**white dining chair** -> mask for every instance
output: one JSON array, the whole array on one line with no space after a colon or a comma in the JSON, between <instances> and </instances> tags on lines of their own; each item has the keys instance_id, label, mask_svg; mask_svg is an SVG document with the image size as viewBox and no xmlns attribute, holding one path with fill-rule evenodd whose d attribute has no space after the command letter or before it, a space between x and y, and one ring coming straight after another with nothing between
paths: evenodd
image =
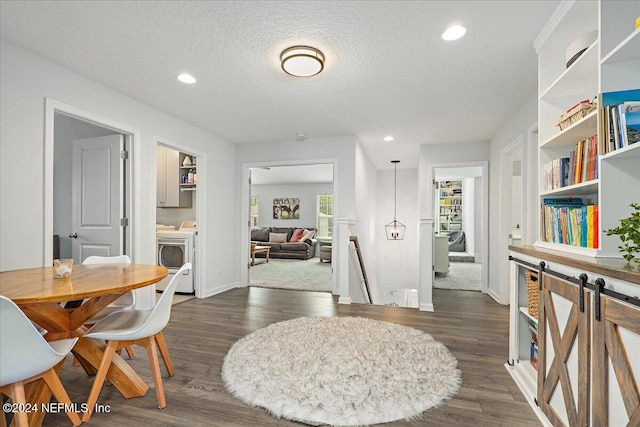
<instances>
[{"instance_id":1,"label":"white dining chair","mask_svg":"<svg viewBox=\"0 0 640 427\"><path fill-rule=\"evenodd\" d=\"M27 406L24 385L42 378L59 403L66 404L65 408L68 417L74 426L81 425L81 419L76 412L67 411L71 408L71 401L61 382L54 368L66 357L79 338L64 339L50 342L46 341L18 306L12 300L0 295L0 392L10 397L14 404ZM16 422L18 427L28 426L27 411L15 412ZM29 402L30 406L36 402ZM0 414L3 419L5 414Z\"/></svg>"},{"instance_id":2,"label":"white dining chair","mask_svg":"<svg viewBox=\"0 0 640 427\"><path fill-rule=\"evenodd\" d=\"M83 337L106 341L106 348L87 401L87 408L93 408L97 401L115 352L130 345L138 345L146 347L151 367L151 371L156 389L157 400L159 408L166 408L166 402L157 353L159 349L169 376L174 376L174 370L162 331L169 322L173 296L184 273L192 268L191 263L186 263L175 273L156 304L152 309L140 310L136 309L119 311L111 314L95 324ZM85 412L82 419L83 423L91 417L92 412Z\"/></svg>"},{"instance_id":3,"label":"white dining chair","mask_svg":"<svg viewBox=\"0 0 640 427\"><path fill-rule=\"evenodd\" d=\"M124 310L129 310L133 308L135 304L135 291L128 291L119 298L110 304L94 316L84 323L88 326L93 325L115 311ZM82 264L84 265L107 264L132 264L129 255L119 255L110 257L102 256L90 256L85 259ZM135 354L133 348L130 346L125 348L126 351L130 359L135 359Z\"/></svg>"}]
</instances>

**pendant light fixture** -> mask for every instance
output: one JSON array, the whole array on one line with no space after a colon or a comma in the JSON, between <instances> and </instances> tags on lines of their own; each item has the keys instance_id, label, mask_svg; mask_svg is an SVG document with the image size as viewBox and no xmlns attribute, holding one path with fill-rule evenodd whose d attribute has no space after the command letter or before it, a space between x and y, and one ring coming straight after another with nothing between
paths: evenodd
<instances>
[{"instance_id":1,"label":"pendant light fixture","mask_svg":"<svg viewBox=\"0 0 640 427\"><path fill-rule=\"evenodd\" d=\"M406 226L403 224L397 221L396 215L397 201L397 164L401 161L397 160L393 160L390 162L394 164L394 217L393 221L385 225L387 240L403 240L405 232Z\"/></svg>"}]
</instances>

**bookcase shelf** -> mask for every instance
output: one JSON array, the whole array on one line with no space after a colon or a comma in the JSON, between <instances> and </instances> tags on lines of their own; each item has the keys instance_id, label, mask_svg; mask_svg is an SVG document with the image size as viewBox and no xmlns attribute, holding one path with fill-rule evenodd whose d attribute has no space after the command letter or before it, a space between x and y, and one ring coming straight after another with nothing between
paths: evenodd
<instances>
[{"instance_id":1,"label":"bookcase shelf","mask_svg":"<svg viewBox=\"0 0 640 427\"><path fill-rule=\"evenodd\" d=\"M592 249L540 241L544 246L588 256L607 257L619 257L617 236L606 236L606 230L617 226L620 219L631 213L630 203L640 201L640 169L637 165L640 157L640 144L636 143L604 154L599 152L596 160L597 178L577 184L549 190L547 173L550 163L557 159L570 157L578 142L587 141L594 135L603 135L605 120L600 108L562 131L558 131L557 120L571 107L584 100L592 100L600 93L621 91L640 88L640 29L634 29L635 17L640 16L640 2L570 2L561 2L558 15L551 22L547 38L537 46L540 78L538 114L539 136L539 204L543 212L544 198L582 197L585 205L598 205L599 215L594 226L598 239L598 248ZM564 51L571 42L596 27L599 31L597 38L570 67L564 67ZM539 213L539 236L543 236L543 214ZM594 171L592 164L588 158L589 171Z\"/></svg>"},{"instance_id":2,"label":"bookcase shelf","mask_svg":"<svg viewBox=\"0 0 640 427\"><path fill-rule=\"evenodd\" d=\"M599 182L598 178L597 180L593 180L559 188L551 190L544 191L540 193L540 196L548 197L551 196L561 196L565 197L570 196L578 196L594 194L598 192Z\"/></svg>"},{"instance_id":3,"label":"bookcase shelf","mask_svg":"<svg viewBox=\"0 0 640 427\"><path fill-rule=\"evenodd\" d=\"M541 148L557 147L562 146L570 146L575 145L576 141L583 140L597 133L597 110L590 113L578 122L577 122L549 138L540 145Z\"/></svg>"},{"instance_id":4,"label":"bookcase shelf","mask_svg":"<svg viewBox=\"0 0 640 427\"><path fill-rule=\"evenodd\" d=\"M604 65L615 63L632 61L636 60L640 60L640 27L633 32L601 60L601 64Z\"/></svg>"},{"instance_id":5,"label":"bookcase shelf","mask_svg":"<svg viewBox=\"0 0 640 427\"><path fill-rule=\"evenodd\" d=\"M438 231L446 233L454 231L462 231L463 227L462 219L463 217L463 192L461 180L445 180L437 182L437 197L438 203L436 225Z\"/></svg>"}]
</instances>

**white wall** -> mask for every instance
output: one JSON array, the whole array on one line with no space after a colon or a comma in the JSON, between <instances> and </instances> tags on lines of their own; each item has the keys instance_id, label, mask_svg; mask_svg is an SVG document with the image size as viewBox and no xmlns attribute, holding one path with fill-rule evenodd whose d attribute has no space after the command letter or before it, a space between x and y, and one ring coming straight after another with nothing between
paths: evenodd
<instances>
[{"instance_id":1,"label":"white wall","mask_svg":"<svg viewBox=\"0 0 640 427\"><path fill-rule=\"evenodd\" d=\"M474 214L473 218L474 224L473 223L474 235L474 254L476 263L482 263L484 258L483 249L484 245L482 243L483 235L481 227L482 227L482 202L483 204L482 195L482 179L488 179L488 177L474 177Z\"/></svg>"},{"instance_id":2,"label":"white wall","mask_svg":"<svg viewBox=\"0 0 640 427\"><path fill-rule=\"evenodd\" d=\"M2 125L0 132L0 185L2 194L0 208L0 271L48 265L49 261L43 259L44 231L44 114L45 96L138 130L142 140L134 141L132 149L134 199L132 220L133 260L140 263L155 263L155 231L156 143L159 138L179 142L206 156L207 166L205 187L207 203L203 210L209 233L206 226L200 230L200 241L207 242L206 275L203 279L207 292L235 285L237 266L235 253L238 243L236 231L231 227L220 227L220 224L236 224L237 212L233 209L217 209L221 200L234 201L237 193L237 180L232 179L235 169L235 146L222 139L42 58L2 41L0 47L0 117ZM24 163L14 160L29 157L30 172L17 186L14 177L24 174Z\"/></svg>"},{"instance_id":3,"label":"white wall","mask_svg":"<svg viewBox=\"0 0 640 427\"><path fill-rule=\"evenodd\" d=\"M378 236L377 245L378 284L381 291L391 289L417 289L418 267L418 206L416 197L418 190L418 169L397 169L397 220L406 226L405 236L403 240L386 240L384 225L393 220L394 202L394 174L393 170L378 171L377 223L376 232Z\"/></svg>"},{"instance_id":4,"label":"white wall","mask_svg":"<svg viewBox=\"0 0 640 427\"><path fill-rule=\"evenodd\" d=\"M197 195L194 191L191 196L192 198L192 204L191 208L156 208L156 224L171 225L177 228L185 221L195 220L196 218Z\"/></svg>"},{"instance_id":5,"label":"white wall","mask_svg":"<svg viewBox=\"0 0 640 427\"><path fill-rule=\"evenodd\" d=\"M465 233L466 246L465 251L471 254L475 254L475 230L474 225L476 212L474 204L476 200L476 191L481 191L475 189L475 178L463 178L463 206L462 210L463 218L463 229ZM477 214L480 215L481 211L478 210Z\"/></svg>"},{"instance_id":6,"label":"white wall","mask_svg":"<svg viewBox=\"0 0 640 427\"><path fill-rule=\"evenodd\" d=\"M530 96L514 113L499 130L490 142L490 163L495 166L490 168L490 189L489 212L490 221L489 234L496 237L490 241L489 260L489 282L490 294L502 304L508 304L509 298L507 248L499 246L497 242L501 225L498 220L500 216L499 208L500 204L500 151L522 134L523 141L527 141L527 131L537 120L537 91L534 91ZM525 206L538 205L534 199L525 201ZM526 181L537 186L538 179L536 174L534 178ZM529 230L535 234L538 230ZM535 170L530 172L535 174Z\"/></svg>"},{"instance_id":7,"label":"white wall","mask_svg":"<svg viewBox=\"0 0 640 427\"><path fill-rule=\"evenodd\" d=\"M252 196L259 196L258 227L283 227L316 228L316 223L317 195L333 194L333 183L317 183L315 184L283 184L251 185L251 192ZM300 202L300 206L299 211L300 215L300 219L273 219L273 199L278 198L298 198Z\"/></svg>"},{"instance_id":8,"label":"white wall","mask_svg":"<svg viewBox=\"0 0 640 427\"><path fill-rule=\"evenodd\" d=\"M356 142L355 153L355 188L356 218L357 222L352 228L352 233L358 237L367 275L370 285L373 300L377 302L377 294L379 279L378 275L379 269L376 261L378 247L377 243L384 239L384 229L380 230L377 226L376 212L378 196L377 178L378 172L360 144ZM350 285L352 285L351 294L357 297L363 291L359 283L361 272L350 279Z\"/></svg>"},{"instance_id":9,"label":"white wall","mask_svg":"<svg viewBox=\"0 0 640 427\"><path fill-rule=\"evenodd\" d=\"M59 235L60 245L60 258L72 258L72 243L68 235L72 231L72 140L110 135L117 133L112 130L104 128L63 115L56 113L54 128L54 193L53 206L54 212L53 233Z\"/></svg>"}]
</instances>

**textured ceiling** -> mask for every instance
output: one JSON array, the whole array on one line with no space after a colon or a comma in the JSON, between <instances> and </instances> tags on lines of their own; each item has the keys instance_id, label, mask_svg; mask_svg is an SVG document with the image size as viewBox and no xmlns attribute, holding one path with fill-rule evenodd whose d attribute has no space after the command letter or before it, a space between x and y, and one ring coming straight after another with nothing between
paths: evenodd
<instances>
[{"instance_id":1,"label":"textured ceiling","mask_svg":"<svg viewBox=\"0 0 640 427\"><path fill-rule=\"evenodd\" d=\"M536 88L536 57L531 43L557 5L559 0L531 1L493 1L194 1L96 1L0 2L1 36L6 40L235 143L293 140L298 131L312 137L355 134L378 169L391 169L389 159L399 158L404 168L416 167L420 144L479 141L490 139L509 116ZM313 78L293 78L280 70L279 55L286 47L305 43L320 49L326 56L325 70ZM467 35L459 41L444 42L440 34L453 22L467 26ZM180 72L190 72L199 82L189 87L175 80ZM381 140L388 133L397 138L391 143Z\"/></svg>"}]
</instances>

